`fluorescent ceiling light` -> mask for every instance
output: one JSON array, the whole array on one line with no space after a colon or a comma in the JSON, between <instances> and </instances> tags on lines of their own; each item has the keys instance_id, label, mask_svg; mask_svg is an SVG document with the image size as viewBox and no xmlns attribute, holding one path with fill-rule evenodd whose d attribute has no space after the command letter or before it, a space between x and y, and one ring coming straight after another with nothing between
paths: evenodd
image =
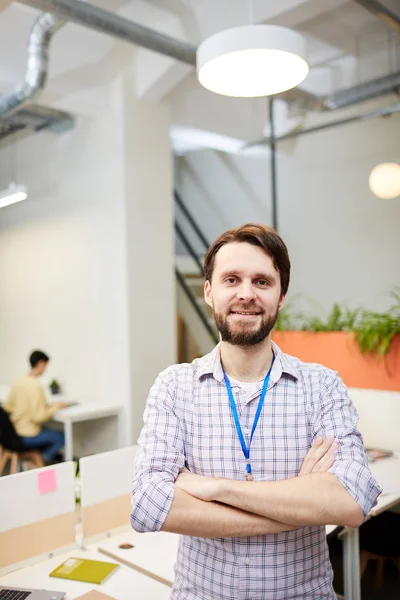
<instances>
[{"instance_id":1,"label":"fluorescent ceiling light","mask_svg":"<svg viewBox=\"0 0 400 600\"><path fill-rule=\"evenodd\" d=\"M200 83L209 90L222 95L237 97L258 97L276 94L297 86L305 79L309 71L306 59L306 41L299 33L283 27L272 25L251 25L234 28L217 33L204 41L197 50L197 72Z\"/></svg>"},{"instance_id":2,"label":"fluorescent ceiling light","mask_svg":"<svg viewBox=\"0 0 400 600\"><path fill-rule=\"evenodd\" d=\"M23 185L10 184L9 188L0 192L0 208L4 207L11 204L27 199L27 186Z\"/></svg>"}]
</instances>

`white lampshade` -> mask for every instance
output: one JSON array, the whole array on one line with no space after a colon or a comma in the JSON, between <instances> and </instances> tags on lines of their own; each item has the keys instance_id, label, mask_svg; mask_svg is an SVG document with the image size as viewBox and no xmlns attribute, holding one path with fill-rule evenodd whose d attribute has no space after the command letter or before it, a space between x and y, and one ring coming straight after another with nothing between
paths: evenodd
<instances>
[{"instance_id":1,"label":"white lampshade","mask_svg":"<svg viewBox=\"0 0 400 600\"><path fill-rule=\"evenodd\" d=\"M392 199L400 195L400 165L396 163L381 163L372 170L369 179L369 186L372 192L380 199Z\"/></svg>"},{"instance_id":2,"label":"white lampshade","mask_svg":"<svg viewBox=\"0 0 400 600\"><path fill-rule=\"evenodd\" d=\"M197 72L200 83L209 90L222 95L237 97L261 97L279 93L299 85L307 76L309 69L306 59L306 41L299 33L283 27L272 25L251 25L234 28L217 33L200 44L197 51Z\"/></svg>"}]
</instances>

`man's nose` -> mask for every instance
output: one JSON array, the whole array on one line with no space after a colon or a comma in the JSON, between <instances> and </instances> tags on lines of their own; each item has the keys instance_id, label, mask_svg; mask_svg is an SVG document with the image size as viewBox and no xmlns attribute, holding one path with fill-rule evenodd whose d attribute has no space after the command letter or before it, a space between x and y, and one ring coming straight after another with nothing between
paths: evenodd
<instances>
[{"instance_id":1,"label":"man's nose","mask_svg":"<svg viewBox=\"0 0 400 600\"><path fill-rule=\"evenodd\" d=\"M240 286L237 292L237 296L239 300L245 301L249 301L255 298L256 294L255 293L255 291L251 281L243 281Z\"/></svg>"}]
</instances>

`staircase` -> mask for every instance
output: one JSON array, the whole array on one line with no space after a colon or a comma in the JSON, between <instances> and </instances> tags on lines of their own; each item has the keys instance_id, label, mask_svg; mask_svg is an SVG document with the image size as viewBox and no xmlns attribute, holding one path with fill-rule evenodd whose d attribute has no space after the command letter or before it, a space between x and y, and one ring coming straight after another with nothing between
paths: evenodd
<instances>
[{"instance_id":1,"label":"staircase","mask_svg":"<svg viewBox=\"0 0 400 600\"><path fill-rule=\"evenodd\" d=\"M175 200L183 216L190 226L191 236L184 232L177 220L175 220L175 228L176 236L188 254L184 256L177 256L175 266L177 286L176 294L177 300L177 326L178 348L178 362L190 362L195 358L210 352L217 342L219 338L212 315L212 310L205 302L203 292L204 285L203 262L204 255L209 245L205 237L184 204L177 192L175 190ZM202 254L198 254L194 248L193 238L199 241L204 250Z\"/></svg>"}]
</instances>

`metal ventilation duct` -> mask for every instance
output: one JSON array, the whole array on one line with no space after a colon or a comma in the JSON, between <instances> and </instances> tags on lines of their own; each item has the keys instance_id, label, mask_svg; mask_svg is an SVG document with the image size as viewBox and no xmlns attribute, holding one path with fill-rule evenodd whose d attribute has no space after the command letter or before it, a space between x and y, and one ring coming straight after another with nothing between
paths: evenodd
<instances>
[{"instance_id":1,"label":"metal ventilation duct","mask_svg":"<svg viewBox=\"0 0 400 600\"><path fill-rule=\"evenodd\" d=\"M371 12L394 30L400 33L400 4L399 0L354 0L359 4Z\"/></svg>"},{"instance_id":2,"label":"metal ventilation duct","mask_svg":"<svg viewBox=\"0 0 400 600\"><path fill-rule=\"evenodd\" d=\"M196 65L196 47L179 40L177 40L121 17L116 14L79 0L20 0L22 3L41 10L52 13L60 18L82 25L99 32L107 34L115 38L129 42L194 66Z\"/></svg>"},{"instance_id":3,"label":"metal ventilation duct","mask_svg":"<svg viewBox=\"0 0 400 600\"><path fill-rule=\"evenodd\" d=\"M46 82L48 69L48 49L52 36L66 22L53 15L47 13L39 16L34 24L29 38L27 68L24 82L18 87L16 91L8 95L0 97L0 119L11 115L22 108L25 104L36 96L38 92L44 88Z\"/></svg>"},{"instance_id":4,"label":"metal ventilation duct","mask_svg":"<svg viewBox=\"0 0 400 600\"><path fill-rule=\"evenodd\" d=\"M373 110L367 112L333 121L310 127L306 129L300 129L292 131L284 135L275 138L275 143L291 139L294 139L301 136L353 123L380 117L388 117L399 112L400 112L400 103L398 103L393 105ZM271 137L267 137L247 144L243 146L242 150L247 150L255 147L269 145L271 144Z\"/></svg>"},{"instance_id":5,"label":"metal ventilation duct","mask_svg":"<svg viewBox=\"0 0 400 600\"><path fill-rule=\"evenodd\" d=\"M400 70L398 72L349 88L338 91L323 99L323 104L326 109L333 110L343 108L390 93L400 94Z\"/></svg>"},{"instance_id":6,"label":"metal ventilation duct","mask_svg":"<svg viewBox=\"0 0 400 600\"><path fill-rule=\"evenodd\" d=\"M37 105L29 104L14 114L0 120L0 145L9 143L11 141L45 129L59 132L72 128L74 122L72 117L68 113Z\"/></svg>"}]
</instances>

